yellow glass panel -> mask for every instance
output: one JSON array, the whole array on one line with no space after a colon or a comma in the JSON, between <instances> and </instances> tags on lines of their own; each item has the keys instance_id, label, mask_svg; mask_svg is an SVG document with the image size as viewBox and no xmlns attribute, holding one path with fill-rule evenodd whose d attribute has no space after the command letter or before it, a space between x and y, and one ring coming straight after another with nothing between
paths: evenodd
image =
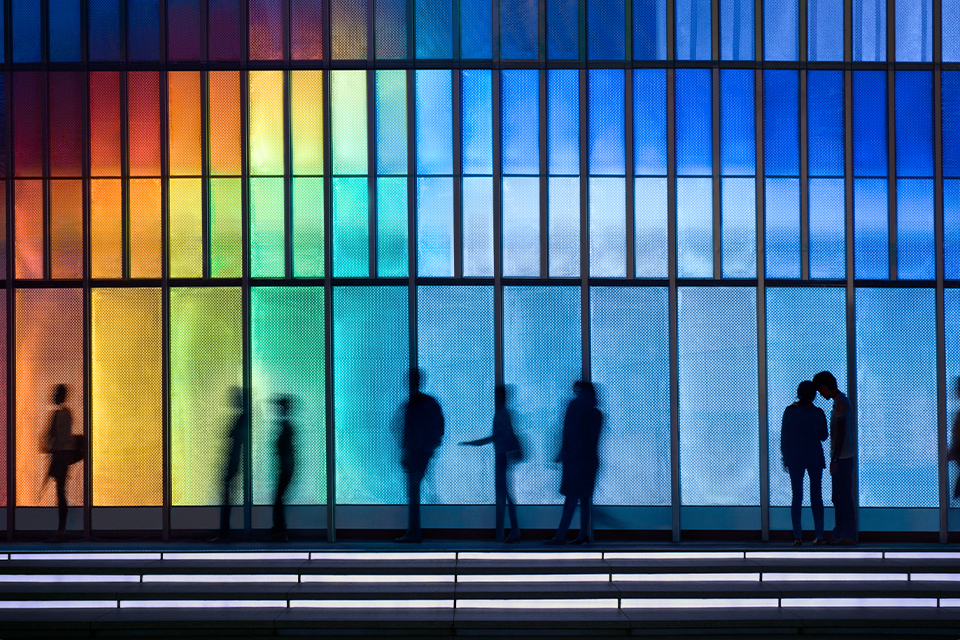
<instances>
[{"instance_id":1,"label":"yellow glass panel","mask_svg":"<svg viewBox=\"0 0 960 640\"><path fill-rule=\"evenodd\" d=\"M210 71L208 77L209 154L210 174L215 175L240 176L241 172L240 82L240 73L235 71Z\"/></svg>"},{"instance_id":2,"label":"yellow glass panel","mask_svg":"<svg viewBox=\"0 0 960 640\"><path fill-rule=\"evenodd\" d=\"M251 175L261 175L282 176L284 171L283 120L283 71L249 71L249 159Z\"/></svg>"},{"instance_id":3,"label":"yellow glass panel","mask_svg":"<svg viewBox=\"0 0 960 640\"><path fill-rule=\"evenodd\" d=\"M323 101L322 70L293 70L291 74L291 136L292 170L294 175L318 176L323 174Z\"/></svg>"},{"instance_id":4,"label":"yellow glass panel","mask_svg":"<svg viewBox=\"0 0 960 640\"><path fill-rule=\"evenodd\" d=\"M91 273L93 278L122 278L122 193L120 180L105 180L93 179L90 184L91 213L90 211Z\"/></svg>"},{"instance_id":5,"label":"yellow glass panel","mask_svg":"<svg viewBox=\"0 0 960 640\"><path fill-rule=\"evenodd\" d=\"M201 132L200 71L181 71L168 73L169 137L169 157L170 175L182 175L199 176L201 172Z\"/></svg>"},{"instance_id":6,"label":"yellow glass panel","mask_svg":"<svg viewBox=\"0 0 960 640\"><path fill-rule=\"evenodd\" d=\"M136 278L157 278L161 276L161 192L159 179L130 179L129 186L130 214L129 218L130 238L130 276Z\"/></svg>"},{"instance_id":7,"label":"yellow glass panel","mask_svg":"<svg viewBox=\"0 0 960 640\"><path fill-rule=\"evenodd\" d=\"M171 179L169 183L169 239L170 273L171 277L202 277L202 207L201 180L197 178L183 179Z\"/></svg>"}]
</instances>

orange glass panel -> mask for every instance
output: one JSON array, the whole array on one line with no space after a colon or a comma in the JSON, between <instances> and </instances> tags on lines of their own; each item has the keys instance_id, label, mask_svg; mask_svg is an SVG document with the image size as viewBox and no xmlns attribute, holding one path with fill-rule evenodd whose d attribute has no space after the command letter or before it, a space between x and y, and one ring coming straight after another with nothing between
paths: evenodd
<instances>
[{"instance_id":1,"label":"orange glass panel","mask_svg":"<svg viewBox=\"0 0 960 640\"><path fill-rule=\"evenodd\" d=\"M128 115L129 137L129 168L131 176L160 176L160 115L159 76L158 72L145 72L129 72L128 77Z\"/></svg>"},{"instance_id":2,"label":"orange glass panel","mask_svg":"<svg viewBox=\"0 0 960 640\"><path fill-rule=\"evenodd\" d=\"M201 175L201 128L200 71L182 71L168 73L169 139L169 166L171 175L182 175L197 176Z\"/></svg>"},{"instance_id":3,"label":"orange glass panel","mask_svg":"<svg viewBox=\"0 0 960 640\"><path fill-rule=\"evenodd\" d=\"M50 191L51 273L53 278L83 278L82 203L82 183L78 180L51 180Z\"/></svg>"},{"instance_id":4,"label":"orange glass panel","mask_svg":"<svg viewBox=\"0 0 960 640\"><path fill-rule=\"evenodd\" d=\"M130 262L130 275L134 278L157 278L161 276L161 187L159 179L131 179L129 183L129 196Z\"/></svg>"},{"instance_id":5,"label":"orange glass panel","mask_svg":"<svg viewBox=\"0 0 960 640\"><path fill-rule=\"evenodd\" d=\"M235 71L211 71L208 76L209 124L209 152L210 174L217 175L239 176L241 172L240 84L240 73Z\"/></svg>"},{"instance_id":6,"label":"orange glass panel","mask_svg":"<svg viewBox=\"0 0 960 640\"><path fill-rule=\"evenodd\" d=\"M90 213L91 275L95 278L122 278L122 201L121 180L93 179L90 184L90 194L91 208Z\"/></svg>"},{"instance_id":7,"label":"orange glass panel","mask_svg":"<svg viewBox=\"0 0 960 640\"><path fill-rule=\"evenodd\" d=\"M121 137L119 72L90 72L90 152L91 176L121 177L120 153Z\"/></svg>"},{"instance_id":8,"label":"orange glass panel","mask_svg":"<svg viewBox=\"0 0 960 640\"><path fill-rule=\"evenodd\" d=\"M15 183L15 257L17 278L43 278L43 183L38 180L20 180Z\"/></svg>"},{"instance_id":9,"label":"orange glass panel","mask_svg":"<svg viewBox=\"0 0 960 640\"><path fill-rule=\"evenodd\" d=\"M23 289L15 292L16 427L16 501L18 506L54 506L56 502L54 482L47 480L50 456L42 451L42 446L55 406L52 402L53 389L60 383L68 386L66 405L72 413L74 434L84 433L83 392L83 330L82 291L78 289ZM70 465L67 484L67 500L70 505L82 505L84 461Z\"/></svg>"},{"instance_id":10,"label":"orange glass panel","mask_svg":"<svg viewBox=\"0 0 960 640\"><path fill-rule=\"evenodd\" d=\"M180 178L169 180L169 238L168 243L170 276L175 277L202 277L202 207L201 180L197 178Z\"/></svg>"}]
</instances>

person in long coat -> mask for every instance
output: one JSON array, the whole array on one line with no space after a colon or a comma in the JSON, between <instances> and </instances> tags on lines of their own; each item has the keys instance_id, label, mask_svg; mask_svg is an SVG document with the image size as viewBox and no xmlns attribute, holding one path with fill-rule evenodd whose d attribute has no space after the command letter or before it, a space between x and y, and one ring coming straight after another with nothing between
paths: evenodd
<instances>
[{"instance_id":1,"label":"person in long coat","mask_svg":"<svg viewBox=\"0 0 960 640\"><path fill-rule=\"evenodd\" d=\"M814 545L823 544L824 510L821 487L823 470L826 468L822 444L828 437L827 421L823 410L813 404L816 394L816 389L812 381L802 381L798 387L797 401L786 408L782 419L781 440L781 450L784 467L790 475L792 491L791 516L794 535L794 546L802 545L801 509L803 497L803 482L805 473L810 476L811 506L813 511L815 531Z\"/></svg>"}]
</instances>

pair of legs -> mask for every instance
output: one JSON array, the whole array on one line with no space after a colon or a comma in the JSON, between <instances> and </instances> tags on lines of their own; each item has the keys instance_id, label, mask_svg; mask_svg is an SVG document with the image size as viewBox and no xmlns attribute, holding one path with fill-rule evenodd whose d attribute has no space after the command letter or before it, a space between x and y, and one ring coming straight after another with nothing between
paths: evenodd
<instances>
[{"instance_id":1,"label":"pair of legs","mask_svg":"<svg viewBox=\"0 0 960 640\"><path fill-rule=\"evenodd\" d=\"M231 489L232 482L239 470L240 459L238 455L235 459L232 455L228 460L225 471L222 484L220 526L220 532L218 537L228 538L230 529Z\"/></svg>"},{"instance_id":2,"label":"pair of legs","mask_svg":"<svg viewBox=\"0 0 960 640\"><path fill-rule=\"evenodd\" d=\"M815 537L822 539L824 528L824 506L822 496L822 477L823 469L815 468L789 467L792 491L791 516L794 534L794 538L798 540L802 538L801 509L803 497L803 481L805 472L809 474L810 482L811 505L813 513L815 532Z\"/></svg>"},{"instance_id":3,"label":"pair of legs","mask_svg":"<svg viewBox=\"0 0 960 640\"><path fill-rule=\"evenodd\" d=\"M837 459L833 477L833 483L832 500L835 511L835 520L836 524L833 534L835 540L849 539L856 541L857 534L856 512L853 495L853 474L855 466L855 458Z\"/></svg>"},{"instance_id":4,"label":"pair of legs","mask_svg":"<svg viewBox=\"0 0 960 640\"><path fill-rule=\"evenodd\" d=\"M408 542L419 542L421 538L421 524L420 509L421 487L426 470L426 465L408 469L407 473L408 513L408 526L406 534L398 540Z\"/></svg>"},{"instance_id":5,"label":"pair of legs","mask_svg":"<svg viewBox=\"0 0 960 640\"><path fill-rule=\"evenodd\" d=\"M507 462L506 455L497 455L495 461L495 486L496 508L496 538L498 542L504 540L505 511L509 509L511 528L508 541L520 540L520 530L517 515L515 502L508 489L507 482Z\"/></svg>"},{"instance_id":6,"label":"pair of legs","mask_svg":"<svg viewBox=\"0 0 960 640\"><path fill-rule=\"evenodd\" d=\"M292 470L281 470L276 491L273 509L273 532L276 534L283 534L287 527L285 518L284 497L293 475Z\"/></svg>"},{"instance_id":7,"label":"pair of legs","mask_svg":"<svg viewBox=\"0 0 960 640\"><path fill-rule=\"evenodd\" d=\"M50 468L48 474L53 479L55 483L58 511L58 523L57 536L64 536L68 511L68 506L65 491L65 487L69 464L70 451L56 451L52 453Z\"/></svg>"},{"instance_id":8,"label":"pair of legs","mask_svg":"<svg viewBox=\"0 0 960 640\"><path fill-rule=\"evenodd\" d=\"M593 535L591 518L592 502L592 496L586 496L578 498L577 496L566 496L561 519L556 536L557 539L564 539L567 533L577 506L578 502L580 503L580 530L577 541L592 541Z\"/></svg>"}]
</instances>

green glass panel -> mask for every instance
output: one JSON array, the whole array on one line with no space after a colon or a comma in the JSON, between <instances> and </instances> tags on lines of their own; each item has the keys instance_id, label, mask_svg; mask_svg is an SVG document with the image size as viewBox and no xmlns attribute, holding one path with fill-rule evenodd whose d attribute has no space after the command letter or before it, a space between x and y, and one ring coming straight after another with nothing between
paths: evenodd
<instances>
[{"instance_id":1,"label":"green glass panel","mask_svg":"<svg viewBox=\"0 0 960 640\"><path fill-rule=\"evenodd\" d=\"M285 273L284 234L284 193L283 180L279 178L250 178L250 267L252 277L283 277Z\"/></svg>"},{"instance_id":2,"label":"green glass panel","mask_svg":"<svg viewBox=\"0 0 960 640\"><path fill-rule=\"evenodd\" d=\"M362 175L368 172L367 127L366 71L361 70L331 70L331 121L333 165L333 173L341 175Z\"/></svg>"},{"instance_id":3,"label":"green glass panel","mask_svg":"<svg viewBox=\"0 0 960 640\"><path fill-rule=\"evenodd\" d=\"M242 277L241 228L241 179L237 178L218 179L209 180L210 248L211 272L212 277Z\"/></svg>"},{"instance_id":4,"label":"green glass panel","mask_svg":"<svg viewBox=\"0 0 960 640\"><path fill-rule=\"evenodd\" d=\"M408 273L408 203L407 178L378 178L377 185L378 238L378 276L383 277L406 277Z\"/></svg>"},{"instance_id":5,"label":"green glass panel","mask_svg":"<svg viewBox=\"0 0 960 640\"><path fill-rule=\"evenodd\" d=\"M334 276L339 277L369 277L369 222L367 178L332 178L333 195L333 258Z\"/></svg>"},{"instance_id":6,"label":"green glass panel","mask_svg":"<svg viewBox=\"0 0 960 640\"><path fill-rule=\"evenodd\" d=\"M299 278L323 278L323 178L293 178L293 275Z\"/></svg>"}]
</instances>

